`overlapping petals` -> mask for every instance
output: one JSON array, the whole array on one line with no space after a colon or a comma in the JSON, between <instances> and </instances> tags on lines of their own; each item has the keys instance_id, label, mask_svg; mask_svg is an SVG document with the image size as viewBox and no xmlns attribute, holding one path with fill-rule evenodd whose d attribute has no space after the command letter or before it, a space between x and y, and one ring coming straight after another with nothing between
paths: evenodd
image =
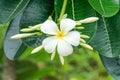
<instances>
[{"instance_id":1,"label":"overlapping petals","mask_svg":"<svg viewBox=\"0 0 120 80\"><path fill-rule=\"evenodd\" d=\"M67 42L63 40L59 40L58 42L57 49L59 55L64 56L69 56L67 55L72 54L73 50L72 45Z\"/></svg>"},{"instance_id":2,"label":"overlapping petals","mask_svg":"<svg viewBox=\"0 0 120 80\"><path fill-rule=\"evenodd\" d=\"M50 36L52 37L49 37L43 40L42 44L44 48L48 53L52 53L55 49L58 42L58 41L55 36Z\"/></svg>"},{"instance_id":3,"label":"overlapping petals","mask_svg":"<svg viewBox=\"0 0 120 80\"><path fill-rule=\"evenodd\" d=\"M72 44L74 46L78 46L80 41L80 33L77 31L72 31L68 33L64 39L66 41L70 44Z\"/></svg>"},{"instance_id":4,"label":"overlapping petals","mask_svg":"<svg viewBox=\"0 0 120 80\"><path fill-rule=\"evenodd\" d=\"M41 30L43 33L51 35L51 36L43 40L42 44L45 50L49 53L50 53L54 52L57 47L57 51L60 56L66 56L72 53L73 52L73 48L72 45L74 46L78 46L80 41L80 33L76 31L71 31L76 25L75 21L67 18L66 19L62 19L60 23L60 31L59 28L58 29L57 25L54 21L50 20L45 21L42 25L41 28ZM57 38L57 33L60 33L58 32L62 32L66 35L61 39Z\"/></svg>"}]
</instances>

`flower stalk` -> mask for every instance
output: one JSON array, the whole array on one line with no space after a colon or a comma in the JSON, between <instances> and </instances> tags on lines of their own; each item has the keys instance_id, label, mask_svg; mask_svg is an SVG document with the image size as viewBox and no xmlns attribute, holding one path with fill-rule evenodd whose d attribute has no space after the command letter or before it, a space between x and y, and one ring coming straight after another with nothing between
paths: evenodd
<instances>
[{"instance_id":1,"label":"flower stalk","mask_svg":"<svg viewBox=\"0 0 120 80\"><path fill-rule=\"evenodd\" d=\"M61 20L64 14L66 9L67 3L68 0L64 0L63 4L60 15L58 19L58 22Z\"/></svg>"}]
</instances>

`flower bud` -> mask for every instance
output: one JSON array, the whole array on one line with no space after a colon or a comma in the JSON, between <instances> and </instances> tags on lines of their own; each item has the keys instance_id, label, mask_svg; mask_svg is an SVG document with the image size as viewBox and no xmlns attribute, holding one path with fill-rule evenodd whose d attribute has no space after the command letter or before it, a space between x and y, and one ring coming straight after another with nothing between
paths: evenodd
<instances>
[{"instance_id":1,"label":"flower bud","mask_svg":"<svg viewBox=\"0 0 120 80\"><path fill-rule=\"evenodd\" d=\"M91 17L78 21L80 23L91 23L96 21L100 18L96 17Z\"/></svg>"},{"instance_id":2,"label":"flower bud","mask_svg":"<svg viewBox=\"0 0 120 80\"><path fill-rule=\"evenodd\" d=\"M50 16L49 15L48 20L52 20L52 16Z\"/></svg>"},{"instance_id":3,"label":"flower bud","mask_svg":"<svg viewBox=\"0 0 120 80\"><path fill-rule=\"evenodd\" d=\"M40 28L41 24L36 25L31 27L31 25L29 28L25 28L20 30L22 32L28 32L36 30L40 30Z\"/></svg>"},{"instance_id":4,"label":"flower bud","mask_svg":"<svg viewBox=\"0 0 120 80\"><path fill-rule=\"evenodd\" d=\"M85 35L80 35L81 38L85 38L86 39L91 38L89 36Z\"/></svg>"},{"instance_id":5,"label":"flower bud","mask_svg":"<svg viewBox=\"0 0 120 80\"><path fill-rule=\"evenodd\" d=\"M31 54L33 54L38 52L44 47L42 46L38 46L40 47L36 47L36 48L32 50Z\"/></svg>"},{"instance_id":6,"label":"flower bud","mask_svg":"<svg viewBox=\"0 0 120 80\"><path fill-rule=\"evenodd\" d=\"M61 56L59 55L60 60L62 65L64 65L64 60L63 56Z\"/></svg>"},{"instance_id":7,"label":"flower bud","mask_svg":"<svg viewBox=\"0 0 120 80\"><path fill-rule=\"evenodd\" d=\"M55 56L56 50L52 53L51 58L51 60L53 60Z\"/></svg>"},{"instance_id":8,"label":"flower bud","mask_svg":"<svg viewBox=\"0 0 120 80\"><path fill-rule=\"evenodd\" d=\"M80 39L80 42L85 43L87 42L83 39Z\"/></svg>"},{"instance_id":9,"label":"flower bud","mask_svg":"<svg viewBox=\"0 0 120 80\"><path fill-rule=\"evenodd\" d=\"M83 27L75 27L75 29L82 30L86 28Z\"/></svg>"},{"instance_id":10,"label":"flower bud","mask_svg":"<svg viewBox=\"0 0 120 80\"><path fill-rule=\"evenodd\" d=\"M80 44L81 46L90 50L94 50L93 49L90 45L83 43L80 42Z\"/></svg>"},{"instance_id":11,"label":"flower bud","mask_svg":"<svg viewBox=\"0 0 120 80\"><path fill-rule=\"evenodd\" d=\"M19 39L29 37L37 34L35 33L26 33L24 34L17 34L11 37L11 39Z\"/></svg>"},{"instance_id":12,"label":"flower bud","mask_svg":"<svg viewBox=\"0 0 120 80\"><path fill-rule=\"evenodd\" d=\"M62 18L63 19L67 18L67 14L64 14Z\"/></svg>"}]
</instances>

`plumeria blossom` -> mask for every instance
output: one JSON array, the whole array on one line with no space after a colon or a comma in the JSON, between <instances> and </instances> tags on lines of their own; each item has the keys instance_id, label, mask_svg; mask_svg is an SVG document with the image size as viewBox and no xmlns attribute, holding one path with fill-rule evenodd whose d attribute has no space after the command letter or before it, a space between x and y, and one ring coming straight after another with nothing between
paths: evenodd
<instances>
[{"instance_id":1,"label":"plumeria blossom","mask_svg":"<svg viewBox=\"0 0 120 80\"><path fill-rule=\"evenodd\" d=\"M38 24L34 26L28 26L28 28L21 29L20 31L25 33L13 35L11 38L12 39L18 39L30 37L36 35L40 36L44 34L42 33L46 34L47 37L42 41L42 45L39 46L34 49L33 49L31 53L33 54L39 52L43 47L48 53L52 53L51 58L51 60L53 60L57 51L58 55L59 53L59 57L62 64L64 64L64 60L63 56L67 56L71 54L72 54L73 50L73 46L77 46L79 45L87 49L92 50L94 49L88 44L86 42L84 39L87 39L91 37L88 36L83 34L79 34L81 33L76 30L80 30L79 31L84 29L84 27L80 25L83 25L81 24L91 23L96 21L99 19L96 17L91 17L81 20L75 21L71 19L64 17L64 18L60 20L60 24L59 21L57 24L53 21L51 17L49 17L44 23ZM35 31L36 30L40 30L40 32L37 32L31 33L31 31ZM58 25L59 24L61 25Z\"/></svg>"},{"instance_id":2,"label":"plumeria blossom","mask_svg":"<svg viewBox=\"0 0 120 80\"><path fill-rule=\"evenodd\" d=\"M42 45L44 48L48 53L53 53L56 49L57 51L60 56L61 59L61 56L66 56L72 54L73 50L73 47L71 46L78 46L80 42L80 33L77 31L70 31L75 28L76 24L77 23L73 20L66 18L64 19L62 19L60 23L60 27L58 27L56 23L52 20L48 20L44 22L41 26L41 31L46 34L49 35L50 35L50 36L44 39L42 43Z\"/></svg>"}]
</instances>

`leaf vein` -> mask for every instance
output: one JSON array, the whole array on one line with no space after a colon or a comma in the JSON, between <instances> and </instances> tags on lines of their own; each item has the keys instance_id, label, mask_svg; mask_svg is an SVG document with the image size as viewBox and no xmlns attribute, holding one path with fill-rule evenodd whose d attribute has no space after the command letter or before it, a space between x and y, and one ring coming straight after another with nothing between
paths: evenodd
<instances>
[{"instance_id":1,"label":"leaf vein","mask_svg":"<svg viewBox=\"0 0 120 80\"><path fill-rule=\"evenodd\" d=\"M102 3L101 0L99 0L99 2L104 14L105 14L105 11Z\"/></svg>"},{"instance_id":2,"label":"leaf vein","mask_svg":"<svg viewBox=\"0 0 120 80\"><path fill-rule=\"evenodd\" d=\"M14 13L19 7L23 2L25 0L21 0L13 11L9 16L8 19L9 20ZM26 4L29 4L27 3L31 0L28 0ZM24 7L23 6L23 8L24 8ZM22 9L21 8L21 10L22 10Z\"/></svg>"},{"instance_id":3,"label":"leaf vein","mask_svg":"<svg viewBox=\"0 0 120 80\"><path fill-rule=\"evenodd\" d=\"M110 39L108 30L106 24L104 17L102 15L103 21L105 28L107 35L109 44L110 50L111 54L112 52L112 47Z\"/></svg>"}]
</instances>

